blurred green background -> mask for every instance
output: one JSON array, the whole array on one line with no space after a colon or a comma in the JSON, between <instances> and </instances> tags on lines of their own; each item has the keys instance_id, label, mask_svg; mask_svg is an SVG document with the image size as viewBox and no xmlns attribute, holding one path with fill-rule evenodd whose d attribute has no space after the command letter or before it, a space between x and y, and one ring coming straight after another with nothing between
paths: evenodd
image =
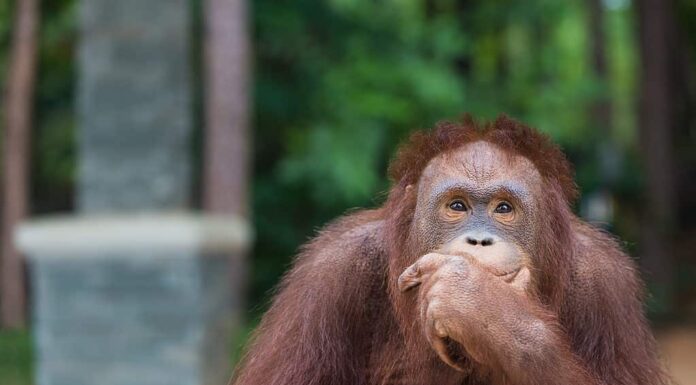
<instances>
[{"instance_id":1,"label":"blurred green background","mask_svg":"<svg viewBox=\"0 0 696 385\"><path fill-rule=\"evenodd\" d=\"M645 165L650 161L649 144L641 144L639 99L642 76L638 3L627 0L530 0L526 1L384 0L258 0L251 2L254 53L253 176L251 184L256 241L250 258L249 322L252 326L269 302L269 291L290 264L294 252L323 224L351 208L379 206L389 186L385 171L395 148L412 130L431 126L440 119L455 119L466 111L481 119L492 119L502 111L548 133L562 146L576 167L577 179L584 198L577 205L578 212L598 221L621 238L631 254L640 256L642 215L647 210ZM75 170L74 116L76 24L76 0L43 0L35 128L32 153L32 214L72 210ZM679 81L673 86L676 121L672 152L676 169L665 170L677 179L674 224L670 236L676 246L670 262L676 266L670 293L665 296L659 282L652 284L651 314L658 325L690 322L695 314L696 260L693 250L696 233L696 91L694 55L696 51L696 0L676 1L675 76ZM0 333L0 384L29 384L30 345L27 333ZM14 2L0 0L0 73L5 74Z\"/></svg>"}]
</instances>

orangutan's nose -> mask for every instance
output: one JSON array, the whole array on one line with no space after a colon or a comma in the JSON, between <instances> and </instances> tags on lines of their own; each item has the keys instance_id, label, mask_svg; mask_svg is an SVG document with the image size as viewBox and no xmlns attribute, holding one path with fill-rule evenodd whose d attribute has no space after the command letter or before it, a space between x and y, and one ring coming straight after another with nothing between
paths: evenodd
<instances>
[{"instance_id":1,"label":"orangutan's nose","mask_svg":"<svg viewBox=\"0 0 696 385\"><path fill-rule=\"evenodd\" d=\"M465 239L468 244L474 246L478 245L483 246L492 246L495 242L495 237L490 234L486 233L477 232L473 233L465 234Z\"/></svg>"}]
</instances>

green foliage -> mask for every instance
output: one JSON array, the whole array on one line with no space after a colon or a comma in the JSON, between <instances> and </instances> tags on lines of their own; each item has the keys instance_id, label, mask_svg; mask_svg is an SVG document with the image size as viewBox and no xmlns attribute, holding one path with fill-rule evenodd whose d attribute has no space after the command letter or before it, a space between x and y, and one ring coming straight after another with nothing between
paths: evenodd
<instances>
[{"instance_id":1,"label":"green foliage","mask_svg":"<svg viewBox=\"0 0 696 385\"><path fill-rule=\"evenodd\" d=\"M39 48L39 69L36 92L34 139L32 143L32 210L39 213L71 209L73 202L72 197L74 177L76 171L75 154L76 147L75 130L74 91L76 86L75 47L77 34L76 15L77 2L73 0L54 0L42 3L43 20L41 26Z\"/></svg>"},{"instance_id":2,"label":"green foliage","mask_svg":"<svg viewBox=\"0 0 696 385\"><path fill-rule=\"evenodd\" d=\"M0 381L4 385L29 385L33 382L31 380L32 366L32 349L31 340L28 332L0 331Z\"/></svg>"},{"instance_id":3,"label":"green foliage","mask_svg":"<svg viewBox=\"0 0 696 385\"><path fill-rule=\"evenodd\" d=\"M631 151L634 137L634 51L630 10L621 7L606 10L606 41L610 70L608 83L594 75L588 35L589 22L584 2L540 0L524 2L431 0L418 2L342 0L324 2L259 0L254 3L256 81L254 219L258 237L254 253L254 304L289 265L290 258L313 231L351 207L370 207L379 204L389 186L384 172L397 143L414 129L432 126L438 119L455 119L465 111L489 120L503 112L533 124L559 141L577 164L581 188L590 192L602 184L597 143L617 139L620 151ZM594 102L609 99L613 104L615 120L595 128L590 112Z\"/></svg>"}]
</instances>

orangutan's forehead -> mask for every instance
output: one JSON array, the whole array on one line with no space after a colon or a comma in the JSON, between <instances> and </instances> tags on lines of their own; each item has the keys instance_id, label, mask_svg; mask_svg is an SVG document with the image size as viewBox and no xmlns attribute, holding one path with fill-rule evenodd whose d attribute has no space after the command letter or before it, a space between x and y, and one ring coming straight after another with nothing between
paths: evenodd
<instances>
[{"instance_id":1,"label":"orangutan's forehead","mask_svg":"<svg viewBox=\"0 0 696 385\"><path fill-rule=\"evenodd\" d=\"M477 141L465 145L457 149L443 153L432 159L420 177L434 182L443 179L466 179L478 184L485 184L497 181L513 180L540 185L541 181L541 175L531 161L524 157L504 151L495 145L485 141Z\"/></svg>"}]
</instances>

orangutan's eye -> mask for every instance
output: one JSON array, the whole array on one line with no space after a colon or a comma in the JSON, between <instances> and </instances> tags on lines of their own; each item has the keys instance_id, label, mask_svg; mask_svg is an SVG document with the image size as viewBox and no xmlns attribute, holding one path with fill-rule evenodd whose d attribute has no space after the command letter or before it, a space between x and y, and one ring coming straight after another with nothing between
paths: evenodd
<instances>
[{"instance_id":1,"label":"orangutan's eye","mask_svg":"<svg viewBox=\"0 0 696 385\"><path fill-rule=\"evenodd\" d=\"M449 206L450 209L454 211L464 212L467 211L467 208L463 201L459 200L454 200L456 201L451 202Z\"/></svg>"},{"instance_id":2,"label":"orangutan's eye","mask_svg":"<svg viewBox=\"0 0 696 385\"><path fill-rule=\"evenodd\" d=\"M512 211L512 207L509 203L505 202L502 202L498 204L499 205L495 208L494 212L500 214L504 214L511 213Z\"/></svg>"}]
</instances>

